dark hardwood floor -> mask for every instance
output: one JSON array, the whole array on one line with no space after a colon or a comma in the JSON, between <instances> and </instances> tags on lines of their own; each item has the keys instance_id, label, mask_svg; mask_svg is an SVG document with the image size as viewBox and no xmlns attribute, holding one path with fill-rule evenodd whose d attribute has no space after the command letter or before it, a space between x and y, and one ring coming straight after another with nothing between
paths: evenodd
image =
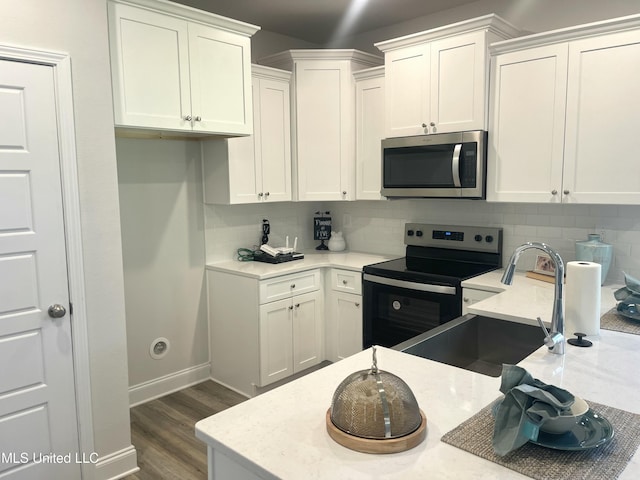
<instances>
[{"instance_id":1,"label":"dark hardwood floor","mask_svg":"<svg viewBox=\"0 0 640 480\"><path fill-rule=\"evenodd\" d=\"M246 400L243 396L212 381L208 381L132 408L130 412L132 443L136 447L138 464L140 471L124 480L202 480L207 478L207 460L205 444L195 437L194 424L200 420Z\"/></svg>"}]
</instances>

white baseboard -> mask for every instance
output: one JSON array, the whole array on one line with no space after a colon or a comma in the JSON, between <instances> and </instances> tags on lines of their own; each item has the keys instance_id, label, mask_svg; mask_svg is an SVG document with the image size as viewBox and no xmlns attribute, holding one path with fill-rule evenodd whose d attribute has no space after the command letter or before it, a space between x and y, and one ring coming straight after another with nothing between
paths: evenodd
<instances>
[{"instance_id":1,"label":"white baseboard","mask_svg":"<svg viewBox=\"0 0 640 480\"><path fill-rule=\"evenodd\" d=\"M100 457L95 465L94 474L92 478L95 480L114 480L119 479L137 472L139 468L137 465L137 457L135 448L132 444L130 447Z\"/></svg>"},{"instance_id":2,"label":"white baseboard","mask_svg":"<svg viewBox=\"0 0 640 480\"><path fill-rule=\"evenodd\" d=\"M210 378L210 363L199 365L133 386L129 387L130 408L138 405L174 392L207 380Z\"/></svg>"}]
</instances>

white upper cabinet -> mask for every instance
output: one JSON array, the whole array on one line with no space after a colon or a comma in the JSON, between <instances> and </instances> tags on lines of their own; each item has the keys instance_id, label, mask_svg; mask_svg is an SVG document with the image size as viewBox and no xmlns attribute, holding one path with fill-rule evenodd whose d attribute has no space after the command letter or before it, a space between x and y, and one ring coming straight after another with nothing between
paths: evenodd
<instances>
[{"instance_id":1,"label":"white upper cabinet","mask_svg":"<svg viewBox=\"0 0 640 480\"><path fill-rule=\"evenodd\" d=\"M163 130L191 134L246 135L252 133L252 114L250 66L250 36L257 31L258 27L161 0L111 0L108 4L111 63L114 100L115 126L121 128Z\"/></svg>"},{"instance_id":2,"label":"white upper cabinet","mask_svg":"<svg viewBox=\"0 0 640 480\"><path fill-rule=\"evenodd\" d=\"M386 112L385 132L387 137L396 137L481 129L486 129L486 109L488 93L488 43L517 35L517 29L494 14L479 18L374 44L385 54Z\"/></svg>"},{"instance_id":3,"label":"white upper cabinet","mask_svg":"<svg viewBox=\"0 0 640 480\"><path fill-rule=\"evenodd\" d=\"M640 123L640 91L637 86L640 75L640 15L575 27L493 44L491 109L488 160L487 201L605 204L640 204L640 164L629 149L637 137L637 127Z\"/></svg>"},{"instance_id":4,"label":"white upper cabinet","mask_svg":"<svg viewBox=\"0 0 640 480\"><path fill-rule=\"evenodd\" d=\"M353 73L361 69L379 65L383 61L378 57L354 50L328 50L291 50L262 59L260 63L292 71L292 132L294 175L294 199L305 201L332 200L355 200L355 84Z\"/></svg>"},{"instance_id":5,"label":"white upper cabinet","mask_svg":"<svg viewBox=\"0 0 640 480\"><path fill-rule=\"evenodd\" d=\"M384 86L385 82L384 73L384 66L359 71L354 74L356 84L356 200L378 200L386 198L380 195L381 187L381 141L385 136L384 127L385 105Z\"/></svg>"},{"instance_id":6,"label":"white upper cabinet","mask_svg":"<svg viewBox=\"0 0 640 480\"><path fill-rule=\"evenodd\" d=\"M282 201L288 201L292 199L291 164L290 77L292 73L263 66L252 65L254 134L250 136L225 139L206 140L202 142L204 195L205 203L224 204L234 204Z\"/></svg>"}]
</instances>

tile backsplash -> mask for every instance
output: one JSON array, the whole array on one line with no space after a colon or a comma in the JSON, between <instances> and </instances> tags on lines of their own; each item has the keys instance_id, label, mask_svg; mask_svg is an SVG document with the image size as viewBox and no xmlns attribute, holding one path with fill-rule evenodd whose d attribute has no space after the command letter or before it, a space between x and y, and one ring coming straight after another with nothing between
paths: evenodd
<instances>
[{"instance_id":1,"label":"tile backsplash","mask_svg":"<svg viewBox=\"0 0 640 480\"><path fill-rule=\"evenodd\" d=\"M290 202L252 205L224 206L205 205L207 253L207 262L234 259L237 247L250 247L260 243L262 218L270 219L271 226L270 244L278 246L284 244L284 236L299 237L298 244L300 249L313 249L316 243L312 237L312 214L319 210L331 212L333 230L344 232L348 250L403 256L404 252L403 234L405 223L410 222L461 225L496 226L504 228L503 249L505 262L516 246L528 241L545 242L559 252L565 262L575 260L575 241L587 239L588 233L600 233L603 241L614 245L614 258L606 283L623 283L622 270L640 279L640 206L592 205L564 205L493 203L483 201L416 199L410 200L305 203ZM519 268L532 269L535 252L534 251L519 262Z\"/></svg>"}]
</instances>

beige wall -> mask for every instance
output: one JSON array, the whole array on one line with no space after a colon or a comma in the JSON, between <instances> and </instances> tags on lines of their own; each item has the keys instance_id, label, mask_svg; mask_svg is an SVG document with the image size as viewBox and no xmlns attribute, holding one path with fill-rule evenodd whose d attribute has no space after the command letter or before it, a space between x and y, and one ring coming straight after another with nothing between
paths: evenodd
<instances>
[{"instance_id":1,"label":"beige wall","mask_svg":"<svg viewBox=\"0 0 640 480\"><path fill-rule=\"evenodd\" d=\"M2 0L0 4L0 44L69 53L71 59L79 184L83 235L86 299L89 340L94 439L96 451L102 456L116 453L130 446L129 416L127 397L127 356L125 338L125 320L118 198L107 35L106 0L57 0L53 2L38 0L26 0L14 1Z\"/></svg>"}]
</instances>

